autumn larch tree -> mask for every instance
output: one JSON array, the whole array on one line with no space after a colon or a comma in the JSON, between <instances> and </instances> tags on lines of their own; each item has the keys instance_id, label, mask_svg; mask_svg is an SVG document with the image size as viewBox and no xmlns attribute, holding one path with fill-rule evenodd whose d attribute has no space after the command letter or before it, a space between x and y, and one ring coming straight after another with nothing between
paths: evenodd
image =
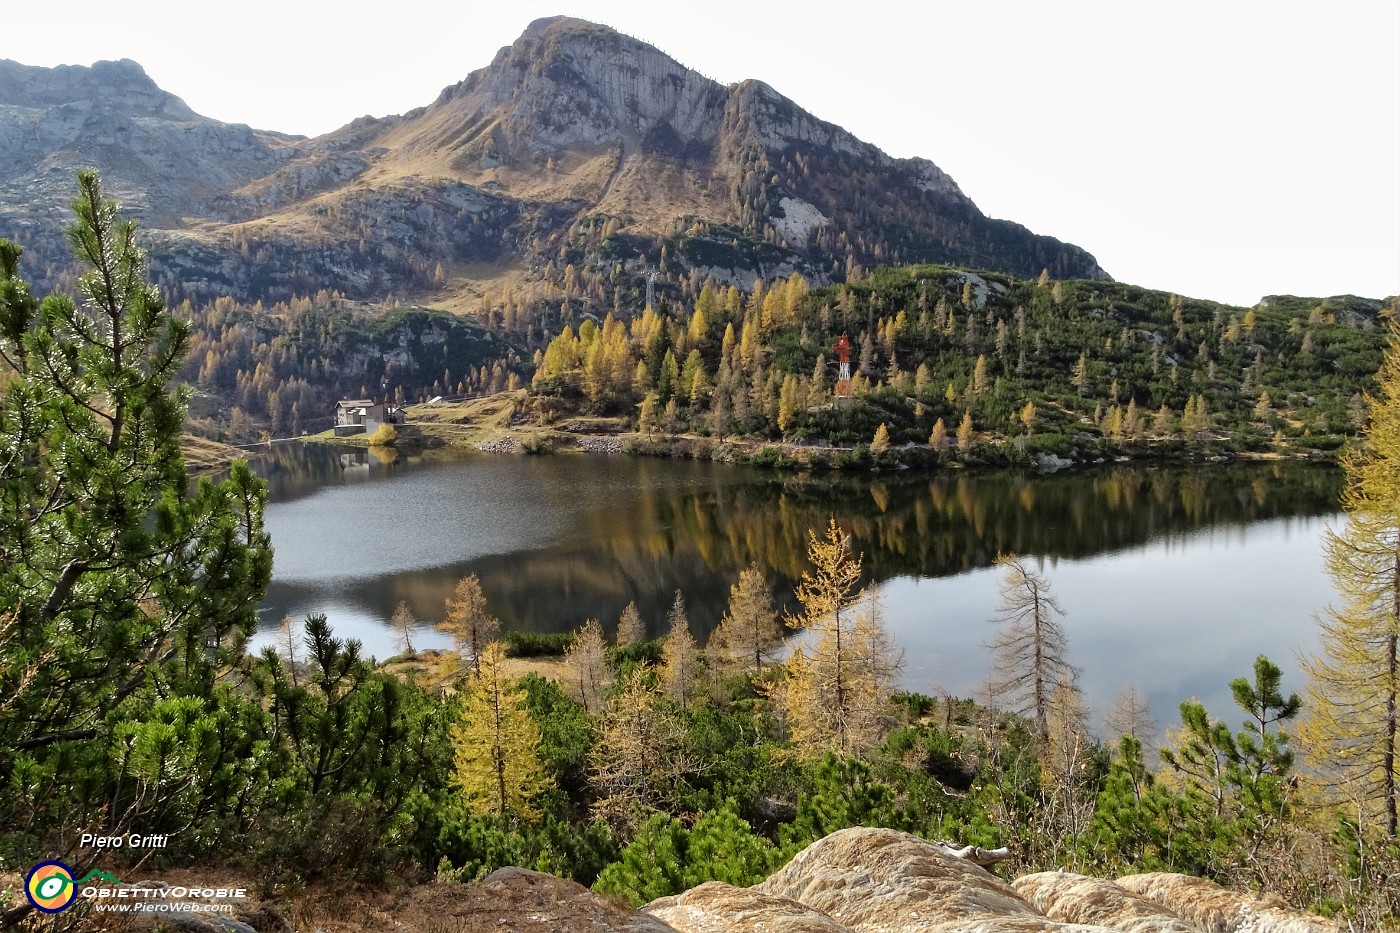
<instances>
[{"instance_id":1,"label":"autumn larch tree","mask_svg":"<svg viewBox=\"0 0 1400 933\"><path fill-rule=\"evenodd\" d=\"M616 645L621 646L633 645L646 641L647 637L646 626L634 601L630 601L620 616L616 632Z\"/></svg>"},{"instance_id":2,"label":"autumn larch tree","mask_svg":"<svg viewBox=\"0 0 1400 933\"><path fill-rule=\"evenodd\" d=\"M754 675L761 674L765 663L773 659L782 643L782 631L774 605L772 595L762 572L757 565L752 565L741 572L738 582L731 586L727 610L709 641L710 650L751 669Z\"/></svg>"},{"instance_id":3,"label":"autumn larch tree","mask_svg":"<svg viewBox=\"0 0 1400 933\"><path fill-rule=\"evenodd\" d=\"M936 454L941 455L945 453L948 443L948 433L943 418L939 417L936 421L930 433L928 442Z\"/></svg>"},{"instance_id":4,"label":"autumn larch tree","mask_svg":"<svg viewBox=\"0 0 1400 933\"><path fill-rule=\"evenodd\" d=\"M401 600L397 606L390 620L390 624L404 653L412 656L416 654L412 641L412 636L417 625L417 621L406 601Z\"/></svg>"},{"instance_id":5,"label":"autumn larch tree","mask_svg":"<svg viewBox=\"0 0 1400 933\"><path fill-rule=\"evenodd\" d=\"M608 666L605 644L600 623L590 618L578 632L565 655L565 688L572 698L579 702L590 715L597 715L602 711L606 695L612 683L613 675Z\"/></svg>"},{"instance_id":6,"label":"autumn larch tree","mask_svg":"<svg viewBox=\"0 0 1400 933\"><path fill-rule=\"evenodd\" d=\"M1368 425L1361 440L1349 449L1343 460L1347 483L1341 499L1347 523L1326 533L1326 568L1341 598L1341 606L1328 609L1321 619L1320 653L1304 659L1301 666L1307 678L1307 715L1298 733L1313 766L1325 770L1367 819L1380 821L1391 840L1400 832L1400 612L1400 324L1392 317L1388 323L1388 346L1379 375L1377 395L1366 397Z\"/></svg>"},{"instance_id":7,"label":"autumn larch tree","mask_svg":"<svg viewBox=\"0 0 1400 933\"><path fill-rule=\"evenodd\" d=\"M603 711L599 741L595 746L591 759L592 782L599 795L594 811L616 824L635 824L653 812L663 809L672 795L676 782L695 771L695 764L685 751L685 732L679 720L656 692L654 672L643 662L628 675Z\"/></svg>"},{"instance_id":8,"label":"autumn larch tree","mask_svg":"<svg viewBox=\"0 0 1400 933\"><path fill-rule=\"evenodd\" d=\"M690 630L682 593L677 589L672 608L668 614L668 634L662 648L662 664L660 670L660 678L663 691L685 710L699 690L703 674L703 662L700 650Z\"/></svg>"},{"instance_id":9,"label":"autumn larch tree","mask_svg":"<svg viewBox=\"0 0 1400 933\"><path fill-rule=\"evenodd\" d=\"M1146 701L1136 686L1129 686L1116 698L1110 712L1103 718L1108 736L1130 736L1140 744L1151 740L1157 729L1157 724L1152 718Z\"/></svg>"},{"instance_id":10,"label":"autumn larch tree","mask_svg":"<svg viewBox=\"0 0 1400 933\"><path fill-rule=\"evenodd\" d=\"M497 638L501 629L500 621L487 611L485 598L478 577L474 573L460 579L454 590L454 594L446 600L446 617L439 628L451 635L459 654L471 652L473 673L479 672L478 656L483 648Z\"/></svg>"},{"instance_id":11,"label":"autumn larch tree","mask_svg":"<svg viewBox=\"0 0 1400 933\"><path fill-rule=\"evenodd\" d=\"M870 445L870 451L873 453L879 453L887 450L890 444L889 432L886 424L882 422L877 429Z\"/></svg>"},{"instance_id":12,"label":"autumn larch tree","mask_svg":"<svg viewBox=\"0 0 1400 933\"><path fill-rule=\"evenodd\" d=\"M974 436L974 425L970 410L965 412L960 422L956 434L959 453L968 453L972 448Z\"/></svg>"},{"instance_id":13,"label":"autumn larch tree","mask_svg":"<svg viewBox=\"0 0 1400 933\"><path fill-rule=\"evenodd\" d=\"M793 743L804 757L818 757L829 749L844 757L858 757L878 742L894 679L902 665L902 654L885 632L877 591L869 590L852 595L861 573L861 561L848 552L846 536L832 519L823 539L809 531L808 557L814 569L805 573L796 593L803 612L788 622L805 633L784 664L782 677L774 687L774 697L783 713Z\"/></svg>"},{"instance_id":14,"label":"autumn larch tree","mask_svg":"<svg viewBox=\"0 0 1400 933\"><path fill-rule=\"evenodd\" d=\"M540 755L541 733L525 706L525 691L504 676L501 670L505 657L502 644L493 641L479 652L477 672L471 676L459 718L451 733L455 762L454 781L473 812L490 812L499 818L512 817L529 820L536 814L532 801L550 785Z\"/></svg>"},{"instance_id":15,"label":"autumn larch tree","mask_svg":"<svg viewBox=\"0 0 1400 933\"><path fill-rule=\"evenodd\" d=\"M1050 593L1049 581L1030 568L1026 560L1015 555L999 555L994 563L1004 569L997 617L991 621L1002 627L992 644L997 680L992 684L993 693L1008 711L1032 716L1038 742L1043 747L1050 737L1051 709L1058 683L1073 683L1077 672L1067 659L1067 641L1058 619L1064 612Z\"/></svg>"}]
</instances>

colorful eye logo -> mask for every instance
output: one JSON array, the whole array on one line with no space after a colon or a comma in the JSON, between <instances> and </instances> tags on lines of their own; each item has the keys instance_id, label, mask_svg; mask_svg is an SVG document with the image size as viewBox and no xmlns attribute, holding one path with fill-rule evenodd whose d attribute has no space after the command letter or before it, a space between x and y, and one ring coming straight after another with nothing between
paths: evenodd
<instances>
[{"instance_id":1,"label":"colorful eye logo","mask_svg":"<svg viewBox=\"0 0 1400 933\"><path fill-rule=\"evenodd\" d=\"M52 914L60 912L71 906L76 898L77 891L72 872L65 864L57 861L48 861L37 864L26 877L26 895L31 904L39 911Z\"/></svg>"}]
</instances>

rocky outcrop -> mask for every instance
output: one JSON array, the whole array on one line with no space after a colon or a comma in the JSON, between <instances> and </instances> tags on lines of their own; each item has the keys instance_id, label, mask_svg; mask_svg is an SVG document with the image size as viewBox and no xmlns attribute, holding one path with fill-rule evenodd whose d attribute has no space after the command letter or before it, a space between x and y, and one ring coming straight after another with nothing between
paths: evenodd
<instances>
[{"instance_id":1,"label":"rocky outcrop","mask_svg":"<svg viewBox=\"0 0 1400 933\"><path fill-rule=\"evenodd\" d=\"M1137 933L1335 933L1335 925L1289 910L1277 899L1232 892L1210 882L1178 875L1139 875L1116 882L1061 872L1033 873L1008 884L954 852L965 851L890 830L857 828L839 831L809 846L765 881L747 890L713 882L648 905L644 910L682 933L945 933Z\"/></svg>"},{"instance_id":2,"label":"rocky outcrop","mask_svg":"<svg viewBox=\"0 0 1400 933\"><path fill-rule=\"evenodd\" d=\"M1337 933L1341 927L1334 922L1290 910L1282 899L1273 895L1254 895L1230 890L1206 879L1170 873L1145 873L1121 877L1117 882L1119 886L1146 900L1164 907L1191 923L1203 933Z\"/></svg>"},{"instance_id":3,"label":"rocky outcrop","mask_svg":"<svg viewBox=\"0 0 1400 933\"><path fill-rule=\"evenodd\" d=\"M731 933L735 931L769 931L785 933L847 933L850 929L817 910L790 899L772 895L753 888L737 888L721 882L708 882L677 896L659 899L646 906L646 912L667 923L681 933Z\"/></svg>"},{"instance_id":4,"label":"rocky outcrop","mask_svg":"<svg viewBox=\"0 0 1400 933\"><path fill-rule=\"evenodd\" d=\"M513 454L519 454L523 452L523 447L520 441L511 435L505 435L500 437L480 442L476 446L478 450L488 453Z\"/></svg>"},{"instance_id":5,"label":"rocky outcrop","mask_svg":"<svg viewBox=\"0 0 1400 933\"><path fill-rule=\"evenodd\" d=\"M507 930L520 932L568 930L572 933L674 933L674 928L652 916L631 910L595 894L577 883L543 873L517 868L503 868L492 873L479 883L478 895L460 911L447 906L442 922L457 920L476 924L483 929Z\"/></svg>"},{"instance_id":6,"label":"rocky outcrop","mask_svg":"<svg viewBox=\"0 0 1400 933\"><path fill-rule=\"evenodd\" d=\"M849 930L867 933L1000 929L1049 930L1057 927L1005 882L967 860L950 854L946 849L911 835L891 830L856 828L836 832L801 851L789 864L755 888L762 893L784 897L823 912Z\"/></svg>"},{"instance_id":7,"label":"rocky outcrop","mask_svg":"<svg viewBox=\"0 0 1400 933\"><path fill-rule=\"evenodd\" d=\"M93 165L102 170L114 195L122 196L128 209L157 224L174 224L184 215L202 213L211 199L266 175L297 155L299 139L202 117L180 99L158 87L135 61L103 61L93 65L40 68L0 59L0 204L8 211L62 211L72 198L74 169Z\"/></svg>"},{"instance_id":8,"label":"rocky outcrop","mask_svg":"<svg viewBox=\"0 0 1400 933\"><path fill-rule=\"evenodd\" d=\"M1173 911L1135 895L1114 882L1066 872L1042 872L1023 876L1012 883L1012 888L1048 918L1065 923L1098 925L1128 933L1199 933L1197 927L1180 919Z\"/></svg>"},{"instance_id":9,"label":"rocky outcrop","mask_svg":"<svg viewBox=\"0 0 1400 933\"><path fill-rule=\"evenodd\" d=\"M579 438L578 443L579 449L587 453L618 454L623 453L625 448L622 439L611 437L583 436Z\"/></svg>"}]
</instances>

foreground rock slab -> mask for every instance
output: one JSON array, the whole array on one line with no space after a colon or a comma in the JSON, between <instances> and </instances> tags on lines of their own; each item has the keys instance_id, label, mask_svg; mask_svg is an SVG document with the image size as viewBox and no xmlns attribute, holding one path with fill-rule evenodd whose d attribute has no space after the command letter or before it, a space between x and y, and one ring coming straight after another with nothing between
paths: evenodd
<instances>
[{"instance_id":1,"label":"foreground rock slab","mask_svg":"<svg viewBox=\"0 0 1400 933\"><path fill-rule=\"evenodd\" d=\"M1206 933L1334 933L1342 929L1338 923L1291 910L1281 898L1273 895L1256 895L1230 890L1205 879L1170 873L1146 873L1121 877L1117 882L1119 886L1154 903L1164 906Z\"/></svg>"},{"instance_id":2,"label":"foreground rock slab","mask_svg":"<svg viewBox=\"0 0 1400 933\"><path fill-rule=\"evenodd\" d=\"M755 933L847 933L849 929L819 911L787 898L766 894L752 888L737 888L721 882L708 882L679 895L655 900L645 908L647 913L664 921L682 933L735 933L740 930Z\"/></svg>"},{"instance_id":3,"label":"foreground rock slab","mask_svg":"<svg viewBox=\"0 0 1400 933\"><path fill-rule=\"evenodd\" d=\"M1024 876L1015 880L1010 886L1049 919L1066 923L1099 925L1128 933L1199 933L1198 927L1181 919L1173 910L1137 895L1112 881L1066 872L1042 872Z\"/></svg>"},{"instance_id":4,"label":"foreground rock slab","mask_svg":"<svg viewBox=\"0 0 1400 933\"><path fill-rule=\"evenodd\" d=\"M1102 928L1070 927L1049 920L1005 882L978 866L918 837L892 830L855 828L840 831L810 845L783 868L754 889L766 894L787 898L820 911L854 933L911 933L958 930L975 933L1079 930L1083 933Z\"/></svg>"}]
</instances>

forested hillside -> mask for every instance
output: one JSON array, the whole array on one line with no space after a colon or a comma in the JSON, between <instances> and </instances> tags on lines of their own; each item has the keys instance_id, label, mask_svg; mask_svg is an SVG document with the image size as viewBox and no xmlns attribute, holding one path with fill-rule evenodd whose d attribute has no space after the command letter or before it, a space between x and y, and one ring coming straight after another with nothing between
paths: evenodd
<instances>
[{"instance_id":1,"label":"forested hillside","mask_svg":"<svg viewBox=\"0 0 1400 933\"><path fill-rule=\"evenodd\" d=\"M191 406L191 429L206 436L236 440L291 436L330 428L337 399L391 396L394 401L417 400L432 395L500 392L515 388L528 364L508 342L472 322L444 312L405 307L383 308L350 301L323 291L313 298L249 307L224 298L198 310L186 302L176 311L194 325L183 378L198 390Z\"/></svg>"},{"instance_id":2,"label":"forested hillside","mask_svg":"<svg viewBox=\"0 0 1400 933\"><path fill-rule=\"evenodd\" d=\"M204 396L195 406L200 432L242 438L322 430L337 396L368 394L412 402L432 396L480 395L531 385L533 418L545 425L571 414L622 416L653 442L662 435L734 436L811 447L830 445L916 461L1029 462L1038 456L1162 455L1192 450L1327 453L1356 431L1361 400L1380 362L1383 301L1346 296L1317 299L1274 296L1244 309L1103 281L1034 281L937 265L880 270L853 283L813 289L797 274L744 291L710 281L694 283L682 305L662 298L639 314L593 312L585 290L533 289L487 296L486 310L476 317L357 302L326 292L264 307L222 299L208 307L180 306L196 326L186 377ZM851 397L836 399L836 343L843 334L851 341Z\"/></svg>"},{"instance_id":3,"label":"forested hillside","mask_svg":"<svg viewBox=\"0 0 1400 933\"><path fill-rule=\"evenodd\" d=\"M615 320L565 330L543 355L534 382L537 392L571 398L592 409L625 411L638 404L642 426L843 445L933 444L941 453L954 446L975 457L977 445L991 440L1001 452L1131 451L1151 440L1260 451L1275 446L1333 449L1354 429L1360 398L1380 360L1379 302L1360 299L1267 299L1252 309L1234 308L1114 283L1027 281L997 275L925 266L879 270L867 280L811 291L798 276L750 294L703 289L693 308L672 318L649 311L627 327ZM853 399L837 403L833 344L844 333L852 343Z\"/></svg>"}]
</instances>

